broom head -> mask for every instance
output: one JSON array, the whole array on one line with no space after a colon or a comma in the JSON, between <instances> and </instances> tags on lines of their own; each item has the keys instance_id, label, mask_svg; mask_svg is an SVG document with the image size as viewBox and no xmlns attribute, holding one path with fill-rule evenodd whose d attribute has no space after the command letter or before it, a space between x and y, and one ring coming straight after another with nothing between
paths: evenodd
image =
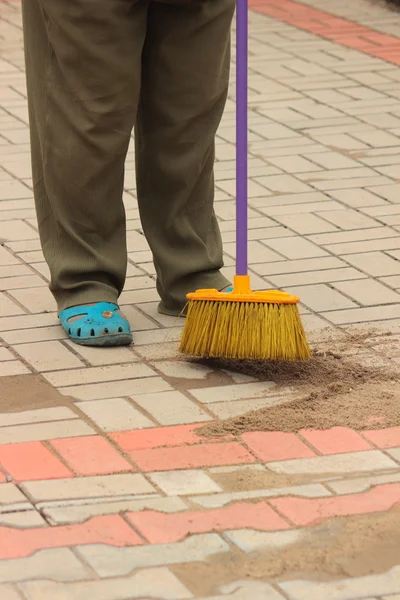
<instances>
[{"instance_id":1,"label":"broom head","mask_svg":"<svg viewBox=\"0 0 400 600\"><path fill-rule=\"evenodd\" d=\"M197 357L210 357L236 359L298 361L312 358L300 317L298 307L299 298L282 291L251 291L249 276L235 276L233 291L219 292L213 289L199 290L188 295L187 316L180 347L182 353Z\"/></svg>"}]
</instances>

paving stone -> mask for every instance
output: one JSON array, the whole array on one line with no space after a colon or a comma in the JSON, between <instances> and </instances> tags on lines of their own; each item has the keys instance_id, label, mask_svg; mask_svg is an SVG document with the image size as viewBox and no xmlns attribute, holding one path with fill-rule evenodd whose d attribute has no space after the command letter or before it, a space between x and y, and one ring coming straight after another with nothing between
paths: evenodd
<instances>
[{"instance_id":1,"label":"paving stone","mask_svg":"<svg viewBox=\"0 0 400 600\"><path fill-rule=\"evenodd\" d=\"M145 394L138 396L133 396L132 399L143 409L162 425L184 424L198 422L203 422L211 420L211 416L182 393L176 390L168 392L160 392L156 394Z\"/></svg>"},{"instance_id":2,"label":"paving stone","mask_svg":"<svg viewBox=\"0 0 400 600\"><path fill-rule=\"evenodd\" d=\"M19 512L7 513L0 514L0 525L10 527L15 527L21 529L35 528L42 527L47 527L48 525L41 515L35 510L28 510Z\"/></svg>"},{"instance_id":3,"label":"paving stone","mask_svg":"<svg viewBox=\"0 0 400 600\"><path fill-rule=\"evenodd\" d=\"M326 519L331 517L363 514L383 512L389 510L400 502L400 484L397 483L378 486L363 494L348 495L336 497L316 499L310 500L302 498L284 498L272 499L269 503L273 506L284 516L297 526L302 526L312 524Z\"/></svg>"},{"instance_id":4,"label":"paving stone","mask_svg":"<svg viewBox=\"0 0 400 600\"><path fill-rule=\"evenodd\" d=\"M400 472L392 471L391 473L380 475L375 475L350 479L343 479L336 481L327 482L327 486L336 494L347 494L364 492L376 485L388 483L400 483Z\"/></svg>"},{"instance_id":5,"label":"paving stone","mask_svg":"<svg viewBox=\"0 0 400 600\"><path fill-rule=\"evenodd\" d=\"M210 494L198 496L189 496L191 501L205 508L217 508L225 506L235 501L245 500L249 500L288 495L295 496L312 498L323 497L330 495L327 489L322 484L310 484L277 488L257 489L245 491L237 492L214 494Z\"/></svg>"},{"instance_id":6,"label":"paving stone","mask_svg":"<svg viewBox=\"0 0 400 600\"><path fill-rule=\"evenodd\" d=\"M64 387L60 390L63 395L71 396L79 400L98 400L110 398L129 396L148 393L155 393L165 391L169 391L172 387L165 381L158 377L148 377L144 379L135 379L76 386Z\"/></svg>"},{"instance_id":7,"label":"paving stone","mask_svg":"<svg viewBox=\"0 0 400 600\"><path fill-rule=\"evenodd\" d=\"M14 588L10 585L0 585L0 596L2 600L21 600L21 597Z\"/></svg>"},{"instance_id":8,"label":"paving stone","mask_svg":"<svg viewBox=\"0 0 400 600\"><path fill-rule=\"evenodd\" d=\"M66 341L66 344L93 366L98 366L115 364L137 362L137 356L135 355L130 347L97 348L93 347L78 346L72 342Z\"/></svg>"},{"instance_id":9,"label":"paving stone","mask_svg":"<svg viewBox=\"0 0 400 600\"><path fill-rule=\"evenodd\" d=\"M248 398L263 398L267 395L274 395L274 389L277 385L273 382L258 382L256 383L248 383L196 389L191 389L190 393L198 400L206 404L211 403L236 400L242 400Z\"/></svg>"},{"instance_id":10,"label":"paving stone","mask_svg":"<svg viewBox=\"0 0 400 600\"><path fill-rule=\"evenodd\" d=\"M0 377L9 377L19 375L29 374L31 371L21 362L17 360L8 361L0 362Z\"/></svg>"},{"instance_id":11,"label":"paving stone","mask_svg":"<svg viewBox=\"0 0 400 600\"><path fill-rule=\"evenodd\" d=\"M16 582L33 579L51 579L57 581L72 581L90 579L88 572L81 562L76 558L72 551L66 548L57 548L50 550L42 550L27 558L9 560L0 562L0 582Z\"/></svg>"},{"instance_id":12,"label":"paving stone","mask_svg":"<svg viewBox=\"0 0 400 600\"><path fill-rule=\"evenodd\" d=\"M202 425L196 424L182 425L162 427L155 427L151 429L112 433L109 437L115 441L125 452L165 447L171 447L205 443L209 443L216 441L197 434L196 431ZM217 441L221 441L220 437Z\"/></svg>"},{"instance_id":13,"label":"paving stone","mask_svg":"<svg viewBox=\"0 0 400 600\"><path fill-rule=\"evenodd\" d=\"M242 435L242 439L252 452L262 461L267 462L292 459L295 458L306 458L314 456L316 454L298 438L295 434L276 432L250 432Z\"/></svg>"},{"instance_id":14,"label":"paving stone","mask_svg":"<svg viewBox=\"0 0 400 600\"><path fill-rule=\"evenodd\" d=\"M154 495L151 497L146 497L138 496L139 499L127 498L123 500L112 499L111 501L105 498L97 500L95 504L88 503L79 505L73 505L73 503L64 502L64 506L60 507L59 502L38 504L38 507L52 525L56 525L74 523L81 523L93 516L145 510L145 509L166 512L176 513L188 509L187 505L180 498L174 497L158 497Z\"/></svg>"},{"instance_id":15,"label":"paving stone","mask_svg":"<svg viewBox=\"0 0 400 600\"><path fill-rule=\"evenodd\" d=\"M224 533L224 537L237 546L244 552L249 553L272 550L279 550L302 541L306 536L305 530L273 532L264 532L248 529L229 531Z\"/></svg>"},{"instance_id":16,"label":"paving stone","mask_svg":"<svg viewBox=\"0 0 400 600\"><path fill-rule=\"evenodd\" d=\"M0 445L0 464L4 470L12 476L14 480L19 481L65 478L72 477L71 471L47 448L40 442L27 442L29 443L11 444Z\"/></svg>"},{"instance_id":17,"label":"paving stone","mask_svg":"<svg viewBox=\"0 0 400 600\"><path fill-rule=\"evenodd\" d=\"M0 513L4 512L21 510L25 510L31 508L31 506L26 497L13 483L3 483L0 487Z\"/></svg>"},{"instance_id":18,"label":"paving stone","mask_svg":"<svg viewBox=\"0 0 400 600\"><path fill-rule=\"evenodd\" d=\"M400 263L382 252L367 252L367 251L360 254L350 254L346 257L346 261L355 266L355 267L368 274L375 277L379 277L391 275L400 275Z\"/></svg>"},{"instance_id":19,"label":"paving stone","mask_svg":"<svg viewBox=\"0 0 400 600\"><path fill-rule=\"evenodd\" d=\"M131 364L113 365L89 368L75 369L68 371L59 371L46 374L45 377L53 386L60 387L77 385L101 382L105 382L123 380L139 379L147 377L152 377L156 375L155 371L144 364L134 362Z\"/></svg>"},{"instance_id":20,"label":"paving stone","mask_svg":"<svg viewBox=\"0 0 400 600\"><path fill-rule=\"evenodd\" d=\"M303 304L307 306L316 312L321 312L323 311L356 308L357 304L327 285L319 284L314 285L287 287L287 291L294 295L299 296Z\"/></svg>"},{"instance_id":21,"label":"paving stone","mask_svg":"<svg viewBox=\"0 0 400 600\"><path fill-rule=\"evenodd\" d=\"M138 568L155 566L204 561L211 555L230 552L229 546L215 533L201 535L194 535L182 541L171 544L160 544L129 548L117 548L108 546L90 545L78 547L78 552L95 572L101 577L111 577L124 576Z\"/></svg>"},{"instance_id":22,"label":"paving stone","mask_svg":"<svg viewBox=\"0 0 400 600\"><path fill-rule=\"evenodd\" d=\"M333 474L340 473L350 473L389 469L393 469L397 467L396 463L379 451L370 450L372 451L365 451L334 455L283 461L279 462L272 462L268 464L269 468L278 473L290 474L313 473Z\"/></svg>"},{"instance_id":23,"label":"paving stone","mask_svg":"<svg viewBox=\"0 0 400 600\"><path fill-rule=\"evenodd\" d=\"M245 580L247 581L238 581L222 587L219 589L224 595L213 596L202 600L254 600L256 597L265 600L283 600L283 598L270 584L262 582Z\"/></svg>"},{"instance_id":24,"label":"paving stone","mask_svg":"<svg viewBox=\"0 0 400 600\"><path fill-rule=\"evenodd\" d=\"M33 344L19 344L17 350L18 354L28 362L31 366L40 371L48 371L54 369L69 369L83 366L83 363L73 354L68 350L58 341L47 341Z\"/></svg>"},{"instance_id":25,"label":"paving stone","mask_svg":"<svg viewBox=\"0 0 400 600\"><path fill-rule=\"evenodd\" d=\"M250 463L255 462L254 457L241 445L235 442L227 442L225 443L215 443L185 446L185 448L179 447L160 448L145 450L134 450L127 453L143 472L160 471L167 471L181 469L194 469L209 466Z\"/></svg>"},{"instance_id":26,"label":"paving stone","mask_svg":"<svg viewBox=\"0 0 400 600\"><path fill-rule=\"evenodd\" d=\"M378 596L397 593L400 589L400 569L396 567L383 574L324 583L310 582L299 580L277 584L288 595L291 600L319 600L322 598L325 600L354 600L358 598L364 598L371 597L371 594Z\"/></svg>"},{"instance_id":27,"label":"paving stone","mask_svg":"<svg viewBox=\"0 0 400 600\"><path fill-rule=\"evenodd\" d=\"M371 442L379 448L392 448L400 445L400 427L390 427L392 428L387 428L368 431L363 431L363 436L367 438Z\"/></svg>"},{"instance_id":28,"label":"paving stone","mask_svg":"<svg viewBox=\"0 0 400 600\"><path fill-rule=\"evenodd\" d=\"M84 421L77 420L67 420L48 423L18 425L0 428L0 444L6 444L24 442L38 441L50 439L74 437L85 435L93 435L96 433Z\"/></svg>"},{"instance_id":29,"label":"paving stone","mask_svg":"<svg viewBox=\"0 0 400 600\"><path fill-rule=\"evenodd\" d=\"M158 361L153 363L153 366L167 376L182 379L206 379L208 375L214 372L214 370L201 364L179 361Z\"/></svg>"},{"instance_id":30,"label":"paving stone","mask_svg":"<svg viewBox=\"0 0 400 600\"><path fill-rule=\"evenodd\" d=\"M143 570L129 577L117 581L111 580L95 581L64 584L38 581L30 583L21 584L21 589L29 600L68 600L87 600L87 598L96 598L96 600L123 600L147 597L149 596L158 600L176 600L194 598L188 589L166 568L156 568Z\"/></svg>"},{"instance_id":31,"label":"paving stone","mask_svg":"<svg viewBox=\"0 0 400 600\"><path fill-rule=\"evenodd\" d=\"M90 518L86 523L56 527L44 527L24 529L17 529L13 527L1 527L1 533L3 544L0 548L0 559L2 560L27 557L42 549L58 548L68 546L75 546L81 544L110 544L118 546L142 545L142 540L120 515L108 515Z\"/></svg>"},{"instance_id":32,"label":"paving stone","mask_svg":"<svg viewBox=\"0 0 400 600\"><path fill-rule=\"evenodd\" d=\"M140 474L122 474L120 475L109 475L70 479L62 479L55 481L40 481L24 483L21 488L38 502L55 500L87 498L100 498L118 496L131 496L134 494L152 493L154 490L150 483Z\"/></svg>"},{"instance_id":33,"label":"paving stone","mask_svg":"<svg viewBox=\"0 0 400 600\"><path fill-rule=\"evenodd\" d=\"M145 511L126 515L129 522L152 544L161 543L169 543L182 540L188 535L199 533L207 533L220 530L247 528L258 529L264 531L284 530L289 528L286 521L279 516L266 502L261 501L256 503L234 503L230 506L204 511L190 511L179 513L175 515Z\"/></svg>"},{"instance_id":34,"label":"paving stone","mask_svg":"<svg viewBox=\"0 0 400 600\"><path fill-rule=\"evenodd\" d=\"M290 259L303 259L327 256L327 254L324 250L305 239L300 237L294 237L290 238L287 238L268 240L268 244L273 250Z\"/></svg>"},{"instance_id":35,"label":"paving stone","mask_svg":"<svg viewBox=\"0 0 400 600\"><path fill-rule=\"evenodd\" d=\"M67 439L52 440L51 445L59 454L67 464L78 475L99 475L130 471L135 471L134 467L124 458L115 449L107 440L98 436L92 436L88 437L83 437ZM0 449L0 458L1 456L1 447Z\"/></svg>"},{"instance_id":36,"label":"paving stone","mask_svg":"<svg viewBox=\"0 0 400 600\"><path fill-rule=\"evenodd\" d=\"M370 445L354 431L348 428L342 427L335 427L328 430L301 430L300 433L320 454L326 455L367 450L371 449Z\"/></svg>"},{"instance_id":37,"label":"paving stone","mask_svg":"<svg viewBox=\"0 0 400 600\"><path fill-rule=\"evenodd\" d=\"M72 410L66 407L56 407L54 408L48 408L12 413L4 413L0 414L0 427L25 424L39 423L71 419L76 419L79 417Z\"/></svg>"},{"instance_id":38,"label":"paving stone","mask_svg":"<svg viewBox=\"0 0 400 600\"><path fill-rule=\"evenodd\" d=\"M149 477L151 481L165 493L169 496L196 494L208 494L214 492L219 492L223 490L202 470L182 470L184 471L153 472Z\"/></svg>"},{"instance_id":39,"label":"paving stone","mask_svg":"<svg viewBox=\"0 0 400 600\"><path fill-rule=\"evenodd\" d=\"M256 410L267 407L275 406L289 401L292 399L293 391L288 389L286 392L280 390L281 394L276 396L270 396L265 398L251 399L235 401L226 401L207 404L207 408L220 419L225 419L242 415L247 413L252 410Z\"/></svg>"},{"instance_id":40,"label":"paving stone","mask_svg":"<svg viewBox=\"0 0 400 600\"><path fill-rule=\"evenodd\" d=\"M79 402L75 405L83 412L99 427L105 432L116 431L130 430L153 427L154 423L147 417L140 412L129 402L125 399L121 398L113 398L109 399L81 402Z\"/></svg>"}]
</instances>

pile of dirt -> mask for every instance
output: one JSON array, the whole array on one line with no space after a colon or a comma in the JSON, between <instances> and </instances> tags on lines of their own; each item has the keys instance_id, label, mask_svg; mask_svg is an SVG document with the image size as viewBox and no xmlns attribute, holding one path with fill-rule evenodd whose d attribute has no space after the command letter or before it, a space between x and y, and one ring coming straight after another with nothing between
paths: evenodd
<instances>
[{"instance_id":1,"label":"pile of dirt","mask_svg":"<svg viewBox=\"0 0 400 600\"><path fill-rule=\"evenodd\" d=\"M293 400L277 405L249 412L244 415L209 424L198 430L200 434L211 437L222 436L229 434L235 435L249 431L272 431L297 432L302 429L328 429L339 425L360 430L396 426L400 426L400 366L395 361L390 368L370 365L379 364L380 356L368 351L366 344L367 334L331 344L331 351L315 351L312 360L301 363L265 363L222 361L213 361L215 366L251 375L259 380L274 381L278 386L295 388L296 396Z\"/></svg>"},{"instance_id":2,"label":"pile of dirt","mask_svg":"<svg viewBox=\"0 0 400 600\"><path fill-rule=\"evenodd\" d=\"M170 566L171 570L196 594L205 595L214 593L220 586L244 579L269 580L273 579L286 580L299 579L332 580L350 577L358 577L386 572L398 563L400 544L400 510L397 508L387 513L356 516L332 519L320 526L305 531L299 542L276 549L248 555L234 553L215 555L207 562Z\"/></svg>"}]
</instances>

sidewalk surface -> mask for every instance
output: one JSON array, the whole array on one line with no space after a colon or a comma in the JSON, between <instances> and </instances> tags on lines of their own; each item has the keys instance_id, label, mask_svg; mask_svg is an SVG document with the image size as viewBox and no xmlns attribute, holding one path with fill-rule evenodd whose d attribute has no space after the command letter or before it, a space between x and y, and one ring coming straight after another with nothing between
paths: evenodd
<instances>
[{"instance_id":1,"label":"sidewalk surface","mask_svg":"<svg viewBox=\"0 0 400 600\"><path fill-rule=\"evenodd\" d=\"M128 223L129 275L121 303L137 333L134 348L97 350L71 346L57 322L54 304L47 288L48 272L40 247L33 204L20 9L19 1L0 1L0 377L0 600L172 600L198 598L242 600L400 600L400 13L369 0L251 0L250 63L250 260L254 288L282 287L301 296L303 320L316 354L308 365L254 366L186 361L176 353L182 322L156 314L157 298L151 255L141 230L135 196L133 148L128 157L125 195ZM225 243L227 275L232 277L234 260L234 77L232 92L218 136L217 208Z\"/></svg>"}]
</instances>

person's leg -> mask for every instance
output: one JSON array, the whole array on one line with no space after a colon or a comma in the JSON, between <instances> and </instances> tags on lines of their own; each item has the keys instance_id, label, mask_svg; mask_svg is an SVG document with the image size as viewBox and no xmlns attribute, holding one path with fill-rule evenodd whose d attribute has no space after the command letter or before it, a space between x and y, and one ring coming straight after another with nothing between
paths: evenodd
<instances>
[{"instance_id":1,"label":"person's leg","mask_svg":"<svg viewBox=\"0 0 400 600\"><path fill-rule=\"evenodd\" d=\"M127 258L126 249L125 214L122 199L125 158L136 114L140 87L142 49L146 32L148 0L23 0L23 7L28 93L30 117L34 192L43 251L51 272L51 289L56 299L59 311L76 305L101 302L115 303L124 285Z\"/></svg>"},{"instance_id":2,"label":"person's leg","mask_svg":"<svg viewBox=\"0 0 400 600\"><path fill-rule=\"evenodd\" d=\"M223 266L221 237L213 208L214 194L214 138L224 110L228 88L230 53L230 29L235 4L234 0L205 0L201 2L170 1L168 3L152 2L149 10L147 35L143 53L143 70L141 96L135 133L136 143L137 181L138 200L144 231L153 253L157 274L157 285L161 300L160 311L176 315L185 306L187 293L199 288L223 288L229 284L219 270Z\"/></svg>"}]
</instances>

